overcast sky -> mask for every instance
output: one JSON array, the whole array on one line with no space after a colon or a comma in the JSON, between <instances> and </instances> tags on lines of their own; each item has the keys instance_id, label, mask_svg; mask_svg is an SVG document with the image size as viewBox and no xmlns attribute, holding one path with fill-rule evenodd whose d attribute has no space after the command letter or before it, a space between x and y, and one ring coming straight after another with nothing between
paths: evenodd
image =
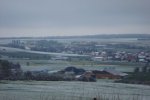
<instances>
[{"instance_id":1,"label":"overcast sky","mask_svg":"<svg viewBox=\"0 0 150 100\"><path fill-rule=\"evenodd\" d=\"M23 36L52 36L73 35L77 35L98 34L111 34L134 33L150 33L150 0L0 0L0 37Z\"/></svg>"}]
</instances>

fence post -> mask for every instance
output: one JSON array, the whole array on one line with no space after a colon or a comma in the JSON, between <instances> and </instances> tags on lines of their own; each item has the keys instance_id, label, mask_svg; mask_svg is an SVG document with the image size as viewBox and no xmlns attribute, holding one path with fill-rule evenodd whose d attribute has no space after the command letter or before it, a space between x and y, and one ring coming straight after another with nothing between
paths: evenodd
<instances>
[{"instance_id":1,"label":"fence post","mask_svg":"<svg viewBox=\"0 0 150 100\"><path fill-rule=\"evenodd\" d=\"M97 100L97 98L93 98L93 100Z\"/></svg>"}]
</instances>

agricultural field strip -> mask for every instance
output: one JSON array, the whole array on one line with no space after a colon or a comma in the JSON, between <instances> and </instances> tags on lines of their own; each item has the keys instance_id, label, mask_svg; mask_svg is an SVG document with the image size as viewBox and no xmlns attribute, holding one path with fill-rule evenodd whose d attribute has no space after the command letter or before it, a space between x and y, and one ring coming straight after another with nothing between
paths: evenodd
<instances>
[{"instance_id":1,"label":"agricultural field strip","mask_svg":"<svg viewBox=\"0 0 150 100\"><path fill-rule=\"evenodd\" d=\"M0 46L0 50L4 50L5 48L6 52L25 52L29 53L42 54L52 55L65 56L75 56L73 57L78 56L76 57L80 56L82 57L83 56L87 56L89 55L84 55L74 54L60 53L44 52L38 51L33 51L21 49L16 48L6 47Z\"/></svg>"},{"instance_id":2,"label":"agricultural field strip","mask_svg":"<svg viewBox=\"0 0 150 100\"><path fill-rule=\"evenodd\" d=\"M5 91L9 90L10 91L27 92L39 92L44 91L46 93L58 92L58 90L61 94L65 93L64 94L72 93L72 90L76 90L74 91L77 96L78 93L78 95L82 93L83 91L86 95L86 93L93 91L94 88L102 94L111 94L128 95L137 95L150 96L150 94L149 95L148 91L150 92L150 88L147 86L143 87L142 85L131 85L116 83L109 83L107 84L103 83L97 84L99 83L90 83L74 82L58 82L60 83L53 82L49 84L49 83L44 84L40 84L32 83L33 84L27 83L26 85L26 82L24 83L21 82L21 84L19 83L16 84L16 83L1 84L0 88L1 87L0 91ZM84 86L84 90L85 91L81 90ZM131 94L130 91L130 90L132 90ZM2 87L3 84L4 87ZM133 92L134 91L136 92Z\"/></svg>"}]
</instances>

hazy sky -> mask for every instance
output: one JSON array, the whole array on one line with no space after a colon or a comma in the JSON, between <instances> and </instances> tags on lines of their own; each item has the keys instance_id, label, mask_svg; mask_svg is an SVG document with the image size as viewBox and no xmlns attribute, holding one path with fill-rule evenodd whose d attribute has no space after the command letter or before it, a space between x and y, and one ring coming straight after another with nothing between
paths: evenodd
<instances>
[{"instance_id":1,"label":"hazy sky","mask_svg":"<svg viewBox=\"0 0 150 100\"><path fill-rule=\"evenodd\" d=\"M11 36L52 36L72 35L76 35L97 34L109 34L113 33L117 34L128 33L150 33L150 0L0 0L0 37Z\"/></svg>"}]
</instances>

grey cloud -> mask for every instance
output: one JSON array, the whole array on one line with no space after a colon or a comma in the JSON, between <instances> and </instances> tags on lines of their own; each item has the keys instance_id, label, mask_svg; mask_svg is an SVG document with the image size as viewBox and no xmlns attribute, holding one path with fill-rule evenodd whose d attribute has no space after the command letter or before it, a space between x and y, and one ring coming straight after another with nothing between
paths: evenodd
<instances>
[{"instance_id":1,"label":"grey cloud","mask_svg":"<svg viewBox=\"0 0 150 100\"><path fill-rule=\"evenodd\" d=\"M124 27L125 26L141 26L142 27L147 25L148 27L150 24L150 19L149 21L150 15L150 5L149 7L150 1L148 0L12 0L1 0L0 3L0 28L38 28L42 27L49 28L58 28L86 27L92 27L90 28L99 27L112 27L116 26L116 27L120 26Z\"/></svg>"}]
</instances>

